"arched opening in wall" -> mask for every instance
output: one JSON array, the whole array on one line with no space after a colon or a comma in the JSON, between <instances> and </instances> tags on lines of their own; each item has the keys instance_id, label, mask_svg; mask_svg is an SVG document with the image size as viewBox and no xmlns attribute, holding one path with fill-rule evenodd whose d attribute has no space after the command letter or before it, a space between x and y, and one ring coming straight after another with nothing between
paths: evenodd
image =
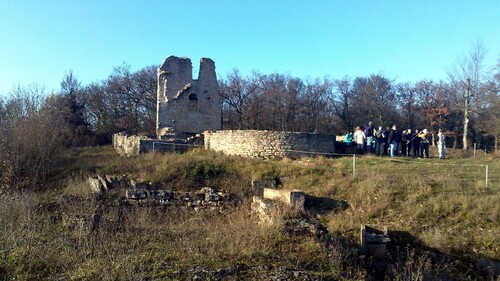
<instances>
[{"instance_id":1,"label":"arched opening in wall","mask_svg":"<svg viewBox=\"0 0 500 281\"><path fill-rule=\"evenodd\" d=\"M189 95L188 108L189 111L197 111L198 109L198 99L196 94L194 93L193 93Z\"/></svg>"}]
</instances>

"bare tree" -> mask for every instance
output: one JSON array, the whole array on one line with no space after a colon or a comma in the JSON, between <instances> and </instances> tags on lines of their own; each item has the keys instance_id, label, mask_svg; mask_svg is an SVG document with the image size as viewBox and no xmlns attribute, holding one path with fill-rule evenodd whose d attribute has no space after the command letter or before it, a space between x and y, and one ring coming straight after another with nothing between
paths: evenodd
<instances>
[{"instance_id":1,"label":"bare tree","mask_svg":"<svg viewBox=\"0 0 500 281\"><path fill-rule=\"evenodd\" d=\"M126 64L121 65L123 66L115 67L111 75L105 80L88 85L81 90L85 98L85 116L89 125L96 136L98 143L108 143L111 139L112 134L117 132L124 131L132 133L140 133L153 134L155 130L156 98L156 72L157 66L151 66L145 67L135 72L130 71L130 67Z\"/></svg>"},{"instance_id":2,"label":"bare tree","mask_svg":"<svg viewBox=\"0 0 500 281\"><path fill-rule=\"evenodd\" d=\"M307 87L301 79L296 77L286 77L285 83L285 87L283 104L284 107L282 112L283 116L282 120L283 120L282 130L287 131L299 131L304 130L306 131L312 127L305 124L309 123L309 119L300 120L300 116L301 112L304 112L303 107L304 109L305 92Z\"/></svg>"},{"instance_id":3,"label":"bare tree","mask_svg":"<svg viewBox=\"0 0 500 281\"><path fill-rule=\"evenodd\" d=\"M458 58L456 62L447 73L452 84L458 91L462 93L462 102L464 116L463 123L463 150L468 151L469 128L470 114L472 109L471 106L474 100L474 98L479 92L482 86L483 80L483 61L486 51L481 43L477 42L472 47L468 53Z\"/></svg>"},{"instance_id":4,"label":"bare tree","mask_svg":"<svg viewBox=\"0 0 500 281\"><path fill-rule=\"evenodd\" d=\"M302 98L302 110L304 117L305 124L304 125L305 131L312 132L326 132L332 127L327 108L328 104L328 98L331 94L333 86L331 82L327 79L321 80L317 79L313 82L307 83L305 92Z\"/></svg>"},{"instance_id":5,"label":"bare tree","mask_svg":"<svg viewBox=\"0 0 500 281\"><path fill-rule=\"evenodd\" d=\"M416 97L416 90L414 86L407 82L405 83L401 83L396 86L397 100L398 106L400 110L399 110L402 114L403 120L404 118L406 128L414 128L416 123L416 116L418 113L418 109Z\"/></svg>"},{"instance_id":6,"label":"bare tree","mask_svg":"<svg viewBox=\"0 0 500 281\"><path fill-rule=\"evenodd\" d=\"M149 134L154 134L156 130L156 124L155 120L156 116L156 105L157 83L157 66L153 65L142 68L132 74L133 86L136 92L136 96L140 98L138 102L138 131Z\"/></svg>"},{"instance_id":7,"label":"bare tree","mask_svg":"<svg viewBox=\"0 0 500 281\"><path fill-rule=\"evenodd\" d=\"M81 84L74 74L72 70L68 70L60 83L61 89L58 95L50 95L46 100L44 106L47 110L54 112L58 112L66 123L65 132L66 146L79 146L90 145L94 143L89 139L93 139L84 113L85 111L86 98L82 90Z\"/></svg>"},{"instance_id":8,"label":"bare tree","mask_svg":"<svg viewBox=\"0 0 500 281\"><path fill-rule=\"evenodd\" d=\"M73 70L68 70L70 71L67 71L60 84L61 86L61 93L64 94L74 94L81 89L81 84L76 77L73 72Z\"/></svg>"},{"instance_id":9,"label":"bare tree","mask_svg":"<svg viewBox=\"0 0 500 281\"><path fill-rule=\"evenodd\" d=\"M144 97L144 93L138 91L134 86L133 76L130 70L130 66L124 63L122 66L115 67L112 74L108 77L107 84L109 92L116 96L120 100L120 104L123 110L120 120L123 127L129 129L132 133L137 134L139 129L139 109L141 101ZM129 114L125 114L125 112L129 112Z\"/></svg>"},{"instance_id":10,"label":"bare tree","mask_svg":"<svg viewBox=\"0 0 500 281\"><path fill-rule=\"evenodd\" d=\"M482 136L489 136L493 138L494 147L495 151L498 151L498 144L500 136L500 98L499 94L500 90L500 58L499 58L492 77L484 85L484 90L480 96L476 98L477 106L477 110L475 115L477 119L475 125Z\"/></svg>"},{"instance_id":11,"label":"bare tree","mask_svg":"<svg viewBox=\"0 0 500 281\"><path fill-rule=\"evenodd\" d=\"M288 91L287 82L290 77L279 73L274 73L265 76L261 76L262 86L262 95L264 110L263 115L266 116L262 119L264 128L269 130L288 131L288 126L286 120L290 118L289 111L294 109L294 103L298 100L294 96L297 91Z\"/></svg>"},{"instance_id":12,"label":"bare tree","mask_svg":"<svg viewBox=\"0 0 500 281\"><path fill-rule=\"evenodd\" d=\"M233 69L232 73L229 73L226 79L219 79L219 94L222 98L224 103L236 112L238 127L241 131L245 126L244 121L244 116L246 112L248 104L248 100L255 94L259 88L259 82L258 75L255 71L251 76L244 78L242 77L238 69Z\"/></svg>"},{"instance_id":13,"label":"bare tree","mask_svg":"<svg viewBox=\"0 0 500 281\"><path fill-rule=\"evenodd\" d=\"M384 125L398 123L399 115L396 106L396 102L394 92L392 88L392 81L385 77L380 75L372 75L369 77L356 77L353 82L352 89L353 96L352 111L352 118L354 125L360 125L367 124L371 119L375 124Z\"/></svg>"},{"instance_id":14,"label":"bare tree","mask_svg":"<svg viewBox=\"0 0 500 281\"><path fill-rule=\"evenodd\" d=\"M450 93L448 85L442 82L436 83L431 80L423 80L416 83L414 87L416 101L418 104L419 119L418 124L429 130L434 138L439 128L443 127L450 113L450 108L447 99L449 97Z\"/></svg>"},{"instance_id":15,"label":"bare tree","mask_svg":"<svg viewBox=\"0 0 500 281\"><path fill-rule=\"evenodd\" d=\"M342 128L349 131L353 130L354 126L351 115L352 113L353 93L351 87L351 83L350 79L346 77L342 79L334 81L334 88L333 93L330 97L330 102L334 111L334 114L341 120L342 124Z\"/></svg>"},{"instance_id":16,"label":"bare tree","mask_svg":"<svg viewBox=\"0 0 500 281\"><path fill-rule=\"evenodd\" d=\"M2 189L23 188L35 188L48 179L57 171L59 162L61 158L61 150L64 139L64 120L59 112L54 112L46 109L44 101L45 100L43 87L33 84L27 87L17 86L1 104L0 149L0 182Z\"/></svg>"}]
</instances>

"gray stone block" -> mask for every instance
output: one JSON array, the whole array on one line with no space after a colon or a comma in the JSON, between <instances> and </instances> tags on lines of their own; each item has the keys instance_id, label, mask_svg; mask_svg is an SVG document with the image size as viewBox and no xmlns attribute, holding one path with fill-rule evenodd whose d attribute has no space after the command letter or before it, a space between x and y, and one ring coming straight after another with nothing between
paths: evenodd
<instances>
[{"instance_id":1,"label":"gray stone block","mask_svg":"<svg viewBox=\"0 0 500 281\"><path fill-rule=\"evenodd\" d=\"M381 259L385 257L386 249L386 245L390 240L388 234L387 228L384 228L384 230L381 230L371 227L365 225L361 225L360 233L361 239L361 246L364 254L371 256L377 259Z\"/></svg>"},{"instance_id":2,"label":"gray stone block","mask_svg":"<svg viewBox=\"0 0 500 281\"><path fill-rule=\"evenodd\" d=\"M252 188L254 196L257 196L262 198L264 194L264 188L276 188L276 181L274 180L255 180L253 181L252 182Z\"/></svg>"},{"instance_id":3,"label":"gray stone block","mask_svg":"<svg viewBox=\"0 0 500 281\"><path fill-rule=\"evenodd\" d=\"M148 196L146 190L140 189L127 189L126 191L126 195L127 199L139 200L146 199Z\"/></svg>"},{"instance_id":4,"label":"gray stone block","mask_svg":"<svg viewBox=\"0 0 500 281\"><path fill-rule=\"evenodd\" d=\"M89 184L90 190L94 193L102 193L106 191L101 181L98 177L89 177L87 180L88 186Z\"/></svg>"}]
</instances>

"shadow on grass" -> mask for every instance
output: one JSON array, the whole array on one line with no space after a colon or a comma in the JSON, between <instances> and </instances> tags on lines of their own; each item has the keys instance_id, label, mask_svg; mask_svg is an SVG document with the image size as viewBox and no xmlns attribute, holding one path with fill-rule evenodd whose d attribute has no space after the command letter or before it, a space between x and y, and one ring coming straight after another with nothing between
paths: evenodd
<instances>
[{"instance_id":1,"label":"shadow on grass","mask_svg":"<svg viewBox=\"0 0 500 281\"><path fill-rule=\"evenodd\" d=\"M320 214L332 211L341 211L346 210L349 206L347 202L342 200L336 200L331 198L321 197L317 197L309 195L306 195L304 206L307 210L311 210L315 212Z\"/></svg>"},{"instance_id":2,"label":"shadow on grass","mask_svg":"<svg viewBox=\"0 0 500 281\"><path fill-rule=\"evenodd\" d=\"M471 253L459 255L447 254L426 245L418 238L405 231L392 230L388 232L391 241L387 244L388 262L392 264L391 268L404 278L418 275L423 276L431 277L431 280L461 280L473 276L486 280L496 280L499 276L495 269L482 266L480 257Z\"/></svg>"}]
</instances>

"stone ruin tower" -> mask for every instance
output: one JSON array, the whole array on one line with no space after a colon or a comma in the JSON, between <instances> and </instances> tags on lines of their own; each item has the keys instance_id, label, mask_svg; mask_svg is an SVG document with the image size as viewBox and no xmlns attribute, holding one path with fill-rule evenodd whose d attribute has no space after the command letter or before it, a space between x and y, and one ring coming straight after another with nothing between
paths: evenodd
<instances>
[{"instance_id":1,"label":"stone ruin tower","mask_svg":"<svg viewBox=\"0 0 500 281\"><path fill-rule=\"evenodd\" d=\"M160 138L165 134L174 133L200 133L206 130L221 130L221 116L222 102L218 92L218 88L214 61L208 58L201 58L200 64L198 80L194 80L192 76L192 64L190 58L170 56L161 65L158 70L157 111L157 137Z\"/></svg>"}]
</instances>

